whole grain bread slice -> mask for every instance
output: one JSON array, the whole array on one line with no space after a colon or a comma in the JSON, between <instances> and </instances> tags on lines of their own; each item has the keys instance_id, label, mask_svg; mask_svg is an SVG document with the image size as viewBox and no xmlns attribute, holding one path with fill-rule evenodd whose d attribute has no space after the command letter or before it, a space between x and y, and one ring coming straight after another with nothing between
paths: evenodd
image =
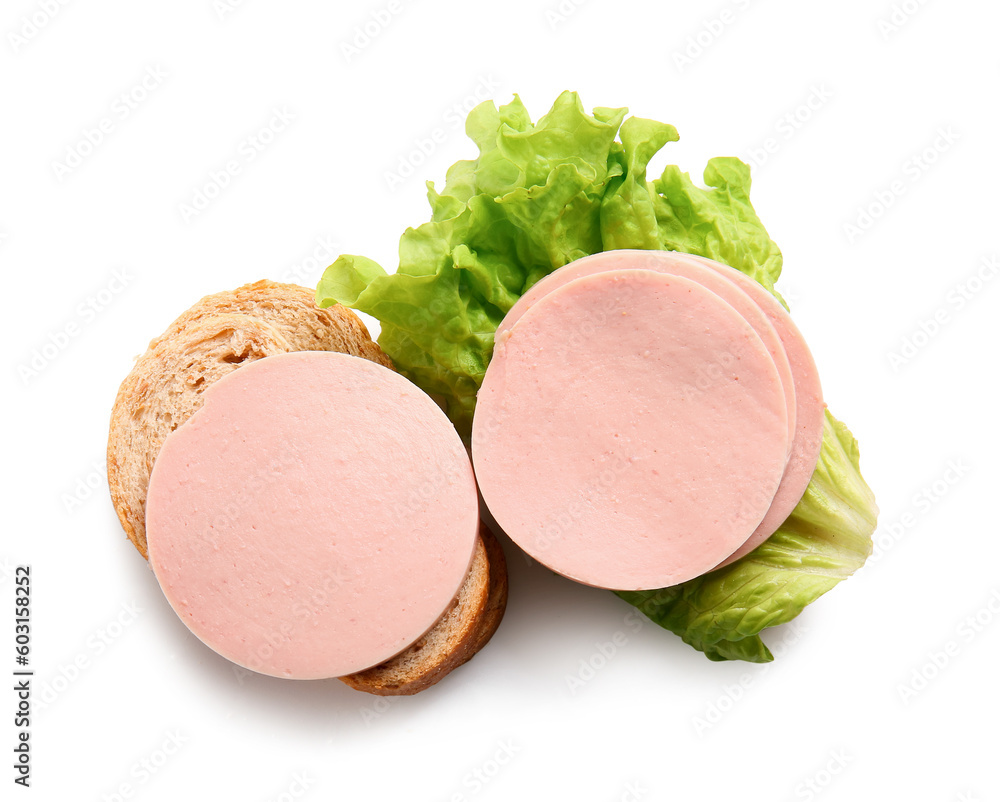
<instances>
[{"instance_id":1,"label":"whole grain bread slice","mask_svg":"<svg viewBox=\"0 0 1000 802\"><path fill-rule=\"evenodd\" d=\"M276 354L304 350L325 350L353 354L392 368L392 362L371 339L362 321L350 310L337 305L323 310L316 307L311 289L261 280L232 291L206 296L179 317L150 344L121 385L111 415L108 446L108 477L112 500L125 533L146 559L145 503L152 466L166 437L201 407L203 391L214 382L248 362ZM470 571L452 607L421 640L383 665L344 680L356 688L377 694L411 694L429 686L466 661L491 638L503 614L507 596L507 576L503 554L493 534L482 527Z\"/></svg>"},{"instance_id":2,"label":"whole grain bread slice","mask_svg":"<svg viewBox=\"0 0 1000 802\"><path fill-rule=\"evenodd\" d=\"M435 684L449 672L471 659L490 639L496 631L505 610L508 590L506 564L502 549L494 534L481 523L470 573L451 607L432 629L402 653L377 666L340 678L343 682L358 690L382 696L412 695Z\"/></svg>"}]
</instances>

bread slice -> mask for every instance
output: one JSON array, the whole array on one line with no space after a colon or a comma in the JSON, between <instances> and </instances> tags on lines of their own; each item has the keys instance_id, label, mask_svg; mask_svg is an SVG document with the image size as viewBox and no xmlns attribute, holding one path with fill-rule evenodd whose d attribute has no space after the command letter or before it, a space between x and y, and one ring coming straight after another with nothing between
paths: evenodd
<instances>
[{"instance_id":1,"label":"bread slice","mask_svg":"<svg viewBox=\"0 0 1000 802\"><path fill-rule=\"evenodd\" d=\"M112 413L107 454L108 476L113 503L126 534L143 556L147 557L145 530L145 499L153 463L166 437L200 408L203 389L242 364L279 353L308 350L336 351L362 357L391 368L391 361L371 339L363 323L352 311L339 305L322 310L315 305L313 291L294 285L261 281L204 298L170 324L165 333L154 339L121 385Z\"/></svg>"},{"instance_id":2,"label":"bread slice","mask_svg":"<svg viewBox=\"0 0 1000 802\"><path fill-rule=\"evenodd\" d=\"M337 305L323 310L316 307L311 289L260 280L232 291L206 296L170 324L166 331L150 343L120 387L111 416L108 446L108 477L112 500L124 531L144 558L148 558L145 531L145 500L153 464L166 437L201 407L203 390L243 364L275 354L306 350L339 351L368 359L393 369L392 362L371 339L362 321L350 310ZM411 694L429 686L473 656L490 639L502 617L507 597L507 575L503 553L493 534L482 526L470 571L452 607L417 643L382 665L343 679L354 688L381 695Z\"/></svg>"},{"instance_id":3,"label":"bread slice","mask_svg":"<svg viewBox=\"0 0 1000 802\"><path fill-rule=\"evenodd\" d=\"M491 531L481 523L470 573L452 606L431 630L402 653L375 667L340 678L343 682L358 690L382 696L411 695L435 684L444 676L473 657L490 639L497 629L506 607L508 587L505 558L501 546Z\"/></svg>"}]
</instances>

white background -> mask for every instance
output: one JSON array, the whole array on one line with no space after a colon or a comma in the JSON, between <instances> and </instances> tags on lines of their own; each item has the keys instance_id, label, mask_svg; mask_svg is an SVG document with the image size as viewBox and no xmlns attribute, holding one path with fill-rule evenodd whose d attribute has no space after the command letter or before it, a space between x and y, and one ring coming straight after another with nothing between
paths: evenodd
<instances>
[{"instance_id":1,"label":"white background","mask_svg":"<svg viewBox=\"0 0 1000 802\"><path fill-rule=\"evenodd\" d=\"M988 2L714 2L410 2L362 4L193 1L169 4L9 0L0 14L0 260L4 282L5 521L0 552L0 664L13 670L13 566L32 564L34 645L33 788L11 793L14 693L2 691L4 799L469 799L1000 800L995 764L1000 588L996 511L998 282L983 266L1000 255L997 148L1000 7ZM530 566L510 548L510 605L498 634L479 656L427 693L386 703L331 681L301 683L239 674L191 636L166 604L149 569L118 527L102 473L108 416L119 383L147 342L200 296L265 277L313 285L338 252L362 253L392 268L399 234L429 217L422 180L442 181L448 164L476 154L458 122L477 97L507 102L517 91L537 119L566 88L578 90L586 106L618 106L677 126L683 140L667 146L669 158L697 177L711 155L738 155L755 162L753 202L786 257L781 289L820 366L828 403L861 442L863 470L882 506L876 559L767 640L780 656L772 665L713 664L606 592L586 589ZM205 210L185 220L182 208L232 159L241 169ZM278 111L293 118L251 161L246 144ZM103 117L112 123L97 146L85 144Z\"/></svg>"}]
</instances>

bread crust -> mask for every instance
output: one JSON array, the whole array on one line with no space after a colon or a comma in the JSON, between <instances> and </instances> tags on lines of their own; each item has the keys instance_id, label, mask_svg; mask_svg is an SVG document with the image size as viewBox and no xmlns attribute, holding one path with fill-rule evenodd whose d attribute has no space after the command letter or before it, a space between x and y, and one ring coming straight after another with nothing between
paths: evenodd
<instances>
[{"instance_id":1,"label":"bread crust","mask_svg":"<svg viewBox=\"0 0 1000 802\"><path fill-rule=\"evenodd\" d=\"M490 528L483 522L480 529L480 533L485 546L490 565L490 580L487 603L477 630L475 643L466 660L470 659L477 652L484 647L494 635L505 613L508 597L508 576L505 555L499 540Z\"/></svg>"},{"instance_id":2,"label":"bread crust","mask_svg":"<svg viewBox=\"0 0 1000 802\"><path fill-rule=\"evenodd\" d=\"M502 549L494 534L481 523L469 576L449 610L430 631L405 651L375 667L339 678L355 689L382 696L412 695L435 684L447 674L473 657L493 636L505 611L508 592L506 564Z\"/></svg>"},{"instance_id":3,"label":"bread crust","mask_svg":"<svg viewBox=\"0 0 1000 802\"><path fill-rule=\"evenodd\" d=\"M261 280L230 291L225 291L204 297L176 319L154 343L164 340L173 340L188 327L206 318L228 313L246 315L268 323L284 337L294 351L335 351L365 358L395 370L391 360L371 338L364 324L352 310L340 305L323 308L316 306L314 292L304 287Z\"/></svg>"}]
</instances>

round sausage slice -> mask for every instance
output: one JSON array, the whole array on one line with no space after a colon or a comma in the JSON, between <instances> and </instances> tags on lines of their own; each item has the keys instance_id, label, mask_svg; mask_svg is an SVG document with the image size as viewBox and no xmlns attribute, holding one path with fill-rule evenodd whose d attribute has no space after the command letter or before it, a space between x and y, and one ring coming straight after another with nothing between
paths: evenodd
<instances>
[{"instance_id":1,"label":"round sausage slice","mask_svg":"<svg viewBox=\"0 0 1000 802\"><path fill-rule=\"evenodd\" d=\"M788 420L788 442L790 451L796 430L795 422L796 410L795 386L790 365L780 338L765 313L741 288L706 265L685 254L669 251L621 249L598 253L576 260L542 279L525 292L506 315L497 331L498 336L515 325L525 311L550 292L578 278L611 270L632 269L645 269L691 279L714 292L738 311L763 341L778 371L785 397Z\"/></svg>"},{"instance_id":2,"label":"round sausage slice","mask_svg":"<svg viewBox=\"0 0 1000 802\"><path fill-rule=\"evenodd\" d=\"M252 670L274 676L304 679L343 676L378 664L408 647L434 625L458 592L469 569L477 534L478 496L469 458L457 433L437 405L412 383L385 367L357 357L328 352L300 352L273 356L243 366L205 390L204 406L167 438L153 468L148 494L146 520L150 563L171 606L196 636L221 655Z\"/></svg>"},{"instance_id":3,"label":"round sausage slice","mask_svg":"<svg viewBox=\"0 0 1000 802\"><path fill-rule=\"evenodd\" d=\"M524 551L559 573L589 585L622 590L652 589L679 583L708 571L745 541L766 513L784 470L787 441L787 412L780 376L761 338L735 309L710 290L689 279L643 270L609 271L576 279L541 298L499 337L478 398L472 436L473 459L483 498L498 524Z\"/></svg>"},{"instance_id":4,"label":"round sausage slice","mask_svg":"<svg viewBox=\"0 0 1000 802\"><path fill-rule=\"evenodd\" d=\"M622 250L601 253L578 260L541 280L525 293L508 313L498 331L511 326L525 310L548 292L577 277L629 265L687 276L710 288L730 303L744 315L764 341L781 375L789 410L789 458L781 484L765 517L744 544L717 567L723 567L747 554L767 539L782 524L801 498L815 469L821 447L825 405L823 401L818 371L805 340L787 312L776 299L757 282L734 268L700 256L677 252ZM727 279L731 286L740 290L741 300L705 276L704 271L710 271ZM686 273L684 267L693 265L705 270L698 273Z\"/></svg>"},{"instance_id":5,"label":"round sausage slice","mask_svg":"<svg viewBox=\"0 0 1000 802\"><path fill-rule=\"evenodd\" d=\"M717 567L723 567L750 552L774 533L791 513L802 497L815 470L822 444L825 409L818 370L804 337L782 305L756 281L734 268L702 257L688 256L726 277L753 299L768 317L781 340L791 366L795 386L796 410L796 427L790 455L783 478L768 513L744 544Z\"/></svg>"}]
</instances>

